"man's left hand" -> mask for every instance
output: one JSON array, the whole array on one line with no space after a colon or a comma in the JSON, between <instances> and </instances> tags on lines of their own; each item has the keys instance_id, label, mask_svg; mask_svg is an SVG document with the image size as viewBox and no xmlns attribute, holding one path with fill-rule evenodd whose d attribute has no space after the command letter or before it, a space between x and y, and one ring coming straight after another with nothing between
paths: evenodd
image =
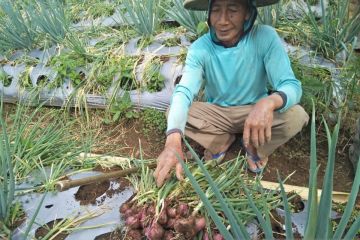
<instances>
[{"instance_id":1,"label":"man's left hand","mask_svg":"<svg viewBox=\"0 0 360 240\"><path fill-rule=\"evenodd\" d=\"M250 144L256 148L263 145L271 140L271 131L273 119L273 114L274 110L282 106L283 101L281 96L274 94L262 99L254 105L247 118L245 121L243 133L243 142L246 148Z\"/></svg>"}]
</instances>

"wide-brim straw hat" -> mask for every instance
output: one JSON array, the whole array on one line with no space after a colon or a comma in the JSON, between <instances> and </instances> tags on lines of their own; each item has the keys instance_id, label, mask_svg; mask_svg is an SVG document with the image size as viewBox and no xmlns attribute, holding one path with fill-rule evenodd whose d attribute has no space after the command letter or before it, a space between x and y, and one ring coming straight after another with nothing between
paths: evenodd
<instances>
[{"instance_id":1,"label":"wide-brim straw hat","mask_svg":"<svg viewBox=\"0 0 360 240\"><path fill-rule=\"evenodd\" d=\"M208 10L209 1L207 0L185 0L184 3L184 7L189 10L197 10L199 11L204 10ZM261 7L271 5L276 3L280 1L278 0L255 0L256 6L257 7Z\"/></svg>"}]
</instances>

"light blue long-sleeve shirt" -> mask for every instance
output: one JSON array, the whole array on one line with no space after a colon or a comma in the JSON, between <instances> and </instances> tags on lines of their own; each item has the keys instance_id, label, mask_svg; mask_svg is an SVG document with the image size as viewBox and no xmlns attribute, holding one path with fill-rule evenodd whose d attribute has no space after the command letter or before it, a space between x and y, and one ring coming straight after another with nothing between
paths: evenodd
<instances>
[{"instance_id":1,"label":"light blue long-sleeve shirt","mask_svg":"<svg viewBox=\"0 0 360 240\"><path fill-rule=\"evenodd\" d=\"M262 98L268 96L268 88L270 84L274 90L283 92L286 96L286 100L285 105L278 111L283 112L295 104L299 103L302 93L301 84L295 77L287 54L276 31L271 26L259 25L255 25L249 33L242 38L235 47L226 48L213 42L209 32L194 42L189 49L186 60L182 78L180 82L176 87L172 96L170 109L168 117L168 124L167 131L178 129L184 133L189 108L197 95L203 83L204 84L205 96L209 103L225 107L230 106L237 106L254 104Z\"/></svg>"}]
</instances>

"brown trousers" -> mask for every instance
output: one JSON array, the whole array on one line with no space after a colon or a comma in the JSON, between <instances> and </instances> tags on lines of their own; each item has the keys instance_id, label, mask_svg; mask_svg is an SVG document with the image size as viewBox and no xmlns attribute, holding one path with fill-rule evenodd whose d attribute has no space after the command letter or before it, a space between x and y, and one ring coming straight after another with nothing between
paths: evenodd
<instances>
[{"instance_id":1,"label":"brown trousers","mask_svg":"<svg viewBox=\"0 0 360 240\"><path fill-rule=\"evenodd\" d=\"M218 153L221 150L218 148L231 139L235 134L243 133L244 123L253 106L252 105L228 107L221 107L213 104L202 102L194 102L189 110L187 123L185 129L185 135L197 142L214 154ZM257 149L258 155L261 159L268 156L275 151L275 149L285 143L299 132L308 122L309 116L301 106L295 105L283 113L274 112L273 124L272 125L272 136L270 141Z\"/></svg>"}]
</instances>

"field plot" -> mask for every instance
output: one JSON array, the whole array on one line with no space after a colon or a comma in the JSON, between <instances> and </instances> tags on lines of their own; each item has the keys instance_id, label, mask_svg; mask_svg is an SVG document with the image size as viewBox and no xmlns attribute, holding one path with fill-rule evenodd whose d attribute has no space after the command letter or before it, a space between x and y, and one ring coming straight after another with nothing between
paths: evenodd
<instances>
[{"instance_id":1,"label":"field plot","mask_svg":"<svg viewBox=\"0 0 360 240\"><path fill-rule=\"evenodd\" d=\"M312 117L308 127L272 155L268 165L258 176L247 171L246 158L238 140L231 146L223 163L203 160L204 148L188 139L183 149L187 156L186 161L181 161L186 177L184 181L177 181L173 173L164 186L157 187L153 175L156 159L164 148L166 124L165 112L169 105L174 88L181 79L188 49L195 40L208 32L207 11L185 11L182 0L91 0L87 1L71 0L1 0L0 8L0 239L74 239L78 240L133 239L280 239L351 239L360 237L360 204L358 194L360 182L360 165L354 161L358 149L360 114L360 16L360 7L356 1L302 1L280 0L277 4L260 8L257 24L272 25L281 37L284 48L289 55L294 73L302 83L303 95L300 103ZM289 185L306 187L305 193L288 191ZM206 100L201 89L197 101ZM263 187L270 181L273 187ZM349 148L352 157L349 161Z\"/></svg>"}]
</instances>

